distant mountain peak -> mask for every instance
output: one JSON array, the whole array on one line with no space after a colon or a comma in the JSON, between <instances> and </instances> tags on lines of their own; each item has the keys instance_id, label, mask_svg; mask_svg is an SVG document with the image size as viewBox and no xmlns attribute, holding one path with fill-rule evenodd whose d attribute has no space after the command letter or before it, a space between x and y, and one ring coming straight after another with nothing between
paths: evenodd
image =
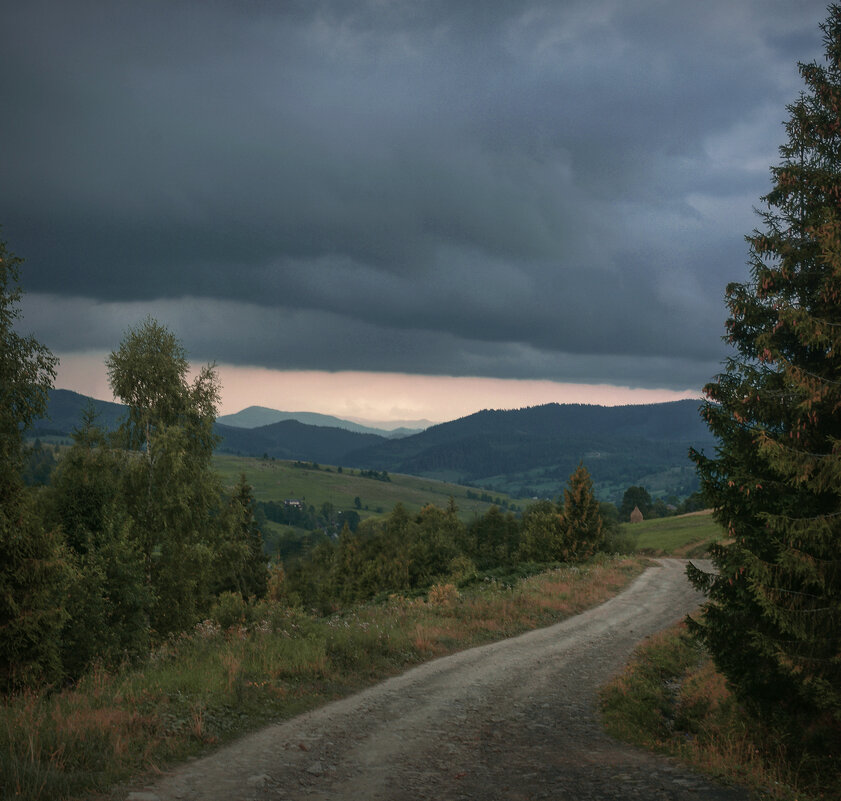
<instances>
[{"instance_id":1,"label":"distant mountain peak","mask_svg":"<svg viewBox=\"0 0 841 801\"><path fill-rule=\"evenodd\" d=\"M289 412L253 405L233 414L219 416L216 421L223 425L239 428L253 429L280 422L291 420L311 426L339 428L359 433L374 434L389 438L408 436L417 433L432 424L413 426L403 420L393 425L372 423L368 421L343 419L335 416L309 412Z\"/></svg>"}]
</instances>

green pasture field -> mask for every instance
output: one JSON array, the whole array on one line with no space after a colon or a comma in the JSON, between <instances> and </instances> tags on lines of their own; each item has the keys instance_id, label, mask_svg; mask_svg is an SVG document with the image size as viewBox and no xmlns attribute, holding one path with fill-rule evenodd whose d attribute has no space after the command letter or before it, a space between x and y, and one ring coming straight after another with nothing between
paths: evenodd
<instances>
[{"instance_id":1,"label":"green pasture field","mask_svg":"<svg viewBox=\"0 0 841 801\"><path fill-rule=\"evenodd\" d=\"M253 489L255 499L263 501L282 501L286 499L297 499L318 509L327 501L336 509L350 510L355 508L354 500L358 497L362 506L358 511L362 518L388 515L397 503L401 503L410 513L418 511L429 504L444 508L453 497L461 519L466 522L485 514L493 503L467 497L468 490L480 495L482 491L451 483L400 474L388 474L391 480L387 482L361 476L358 470L343 468L340 474L336 466L320 465L320 469L293 467L294 462L217 454L213 458L213 464L226 486L233 486L243 472ZM490 493L500 506L505 501L521 506L519 502L502 493Z\"/></svg>"},{"instance_id":2,"label":"green pasture field","mask_svg":"<svg viewBox=\"0 0 841 801\"><path fill-rule=\"evenodd\" d=\"M713 520L711 510L672 517L658 518L635 523L622 524L623 532L635 538L635 550L658 555L669 555L682 557L699 556L703 554L711 543L724 538L724 530Z\"/></svg>"}]
</instances>

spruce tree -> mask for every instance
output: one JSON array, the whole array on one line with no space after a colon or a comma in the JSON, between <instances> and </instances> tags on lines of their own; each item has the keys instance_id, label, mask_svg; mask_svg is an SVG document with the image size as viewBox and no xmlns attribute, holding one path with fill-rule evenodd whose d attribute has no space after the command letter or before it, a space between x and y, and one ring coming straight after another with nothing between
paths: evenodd
<instances>
[{"instance_id":1,"label":"spruce tree","mask_svg":"<svg viewBox=\"0 0 841 801\"><path fill-rule=\"evenodd\" d=\"M763 225L749 236L750 279L726 287L729 316L726 339L736 352L707 388L703 414L719 442L715 458L693 452L704 490L729 538L712 550L717 575L690 570L692 581L709 594L703 616L691 624L743 700L763 714L783 713L792 731L802 731L818 722L837 734L841 725L841 179L841 7L833 5L823 26L827 65L799 64L807 90L788 108L787 141L780 149L781 163L772 169L772 187L759 214Z\"/></svg>"},{"instance_id":2,"label":"spruce tree","mask_svg":"<svg viewBox=\"0 0 841 801\"><path fill-rule=\"evenodd\" d=\"M563 561L585 560L602 547L604 540L599 504L594 495L592 481L588 471L581 462L569 478L568 485L564 492L564 499L562 515L563 543Z\"/></svg>"}]
</instances>

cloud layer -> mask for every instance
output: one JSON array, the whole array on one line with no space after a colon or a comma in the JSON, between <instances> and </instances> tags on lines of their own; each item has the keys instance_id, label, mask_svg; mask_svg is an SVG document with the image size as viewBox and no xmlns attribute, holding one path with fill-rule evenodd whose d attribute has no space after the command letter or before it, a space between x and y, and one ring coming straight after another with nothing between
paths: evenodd
<instances>
[{"instance_id":1,"label":"cloud layer","mask_svg":"<svg viewBox=\"0 0 841 801\"><path fill-rule=\"evenodd\" d=\"M601 0L554 2L229 2L32 2L4 10L5 44L0 51L0 87L6 121L0 130L0 221L11 248L25 258L26 322L49 346L66 352L115 348L126 325L152 313L174 328L193 357L281 369L365 370L612 383L679 389L702 386L723 358L724 285L746 277L744 237L756 224L752 209L769 186L768 165L776 163L786 106L802 88L795 62L820 58L824 2Z\"/></svg>"}]
</instances>

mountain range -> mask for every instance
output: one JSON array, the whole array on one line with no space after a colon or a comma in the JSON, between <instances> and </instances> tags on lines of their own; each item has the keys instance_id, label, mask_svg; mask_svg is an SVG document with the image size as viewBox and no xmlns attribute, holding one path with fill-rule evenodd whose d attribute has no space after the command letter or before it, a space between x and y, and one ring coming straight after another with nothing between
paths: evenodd
<instances>
[{"instance_id":1,"label":"mountain range","mask_svg":"<svg viewBox=\"0 0 841 801\"><path fill-rule=\"evenodd\" d=\"M377 433L376 429L351 430L337 425L316 425L293 418L297 413L275 412L288 418L248 428L242 424L249 416L238 417L239 426L227 425L223 416L216 423L220 451L261 457L308 461L424 476L510 493L519 497L556 496L580 461L588 467L600 499L616 501L628 486L643 485L654 495L685 496L697 488L697 478L687 456L689 448L713 448L714 440L698 414L698 400L655 404L612 407L576 404L550 404L514 410L485 410L399 438L390 438L393 432ZM48 416L35 424L33 436L66 436L79 424L82 410L91 402L104 428L115 428L124 414L122 405L95 400L66 390L51 391ZM337 418L306 413L305 419L345 423ZM263 411L250 419L266 419Z\"/></svg>"},{"instance_id":2,"label":"mountain range","mask_svg":"<svg viewBox=\"0 0 841 801\"><path fill-rule=\"evenodd\" d=\"M259 406L251 406L236 413L217 417L218 424L240 428L255 428L287 420L294 420L312 426L341 428L359 433L374 434L388 438L397 438L417 434L433 424L428 420L403 421L399 424L388 427L378 427L319 413L305 412L286 412Z\"/></svg>"},{"instance_id":3,"label":"mountain range","mask_svg":"<svg viewBox=\"0 0 841 801\"><path fill-rule=\"evenodd\" d=\"M508 411L484 410L457 420L431 427L420 434L393 442L383 442L348 454L348 462L359 466L433 477L507 492L520 497L556 495L580 461L586 465L602 500L620 499L627 486L644 485L654 494L684 496L697 489L697 477L688 456L690 446L700 450L714 446L714 440L698 414L698 401L691 400L657 404L612 407L550 404Z\"/></svg>"}]
</instances>

